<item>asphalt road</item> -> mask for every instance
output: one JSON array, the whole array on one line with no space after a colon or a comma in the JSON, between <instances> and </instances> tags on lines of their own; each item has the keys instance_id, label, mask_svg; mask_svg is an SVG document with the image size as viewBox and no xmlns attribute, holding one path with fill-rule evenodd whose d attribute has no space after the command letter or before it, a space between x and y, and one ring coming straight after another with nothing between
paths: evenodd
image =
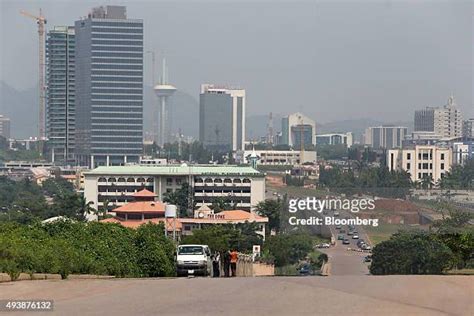
<instances>
[{"instance_id":1,"label":"asphalt road","mask_svg":"<svg viewBox=\"0 0 474 316\"><path fill-rule=\"evenodd\" d=\"M20 281L0 284L0 299L54 299L54 312L11 312L12 315L191 315L362 315L473 315L474 278L466 276L331 276L329 277L265 277L217 279L210 278L83 280L49 281Z\"/></svg>"}]
</instances>

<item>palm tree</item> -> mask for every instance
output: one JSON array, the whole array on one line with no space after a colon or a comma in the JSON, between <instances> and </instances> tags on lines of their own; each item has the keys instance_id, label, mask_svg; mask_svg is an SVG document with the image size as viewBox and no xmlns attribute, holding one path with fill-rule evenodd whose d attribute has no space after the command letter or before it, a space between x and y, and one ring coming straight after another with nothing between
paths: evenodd
<instances>
[{"instance_id":1,"label":"palm tree","mask_svg":"<svg viewBox=\"0 0 474 316\"><path fill-rule=\"evenodd\" d=\"M434 185L432 176L424 175L422 179L421 180L421 187L424 189L431 189L433 186Z\"/></svg>"},{"instance_id":2,"label":"palm tree","mask_svg":"<svg viewBox=\"0 0 474 316\"><path fill-rule=\"evenodd\" d=\"M86 198L84 196L80 196L82 197L79 197L79 207L77 211L77 213L85 217L88 215L94 215L98 216L98 214L97 210L90 205L95 204L91 201L87 202Z\"/></svg>"}]
</instances>

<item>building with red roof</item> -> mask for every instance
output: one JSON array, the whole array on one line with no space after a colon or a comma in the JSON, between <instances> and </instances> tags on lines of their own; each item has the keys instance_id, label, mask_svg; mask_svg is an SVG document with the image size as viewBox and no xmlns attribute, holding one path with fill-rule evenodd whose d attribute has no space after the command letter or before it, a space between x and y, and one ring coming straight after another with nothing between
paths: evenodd
<instances>
[{"instance_id":1,"label":"building with red roof","mask_svg":"<svg viewBox=\"0 0 474 316\"><path fill-rule=\"evenodd\" d=\"M178 236L183 235L190 235L194 229L200 229L205 226L219 224L232 224L234 225L247 222L252 223L259 223L256 233L260 234L264 239L265 235L265 224L268 223L268 218L255 214L257 213L241 210L226 210L216 213L206 205L204 205L194 211L194 217L190 218L177 218L165 217L166 203L155 201L156 196L153 192L143 189L133 195L135 201L126 204L114 209L112 213L116 213L114 217L101 220L101 222L108 223L117 223L130 228L136 228L143 224L150 222L155 223L164 223L167 230L170 233L174 231L178 233Z\"/></svg>"}]
</instances>

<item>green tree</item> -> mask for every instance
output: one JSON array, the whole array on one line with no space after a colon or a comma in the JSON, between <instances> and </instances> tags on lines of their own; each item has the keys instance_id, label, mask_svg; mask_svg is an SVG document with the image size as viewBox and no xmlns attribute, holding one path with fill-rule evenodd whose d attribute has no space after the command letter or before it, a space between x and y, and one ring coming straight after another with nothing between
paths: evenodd
<instances>
[{"instance_id":1,"label":"green tree","mask_svg":"<svg viewBox=\"0 0 474 316\"><path fill-rule=\"evenodd\" d=\"M273 230L280 231L281 215L283 211L283 205L282 200L267 199L258 203L256 207L256 213L262 216L268 217L269 220L268 225L268 235L272 229Z\"/></svg>"}]
</instances>

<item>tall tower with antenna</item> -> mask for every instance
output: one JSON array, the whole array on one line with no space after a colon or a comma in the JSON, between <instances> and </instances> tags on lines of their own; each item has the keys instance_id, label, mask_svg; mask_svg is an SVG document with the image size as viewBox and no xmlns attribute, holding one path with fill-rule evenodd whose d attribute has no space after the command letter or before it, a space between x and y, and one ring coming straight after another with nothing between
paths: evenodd
<instances>
[{"instance_id":1,"label":"tall tower with antenna","mask_svg":"<svg viewBox=\"0 0 474 316\"><path fill-rule=\"evenodd\" d=\"M173 85L168 84L167 77L166 61L163 57L162 75L158 84L154 88L156 94L158 98L159 114L159 121L160 119L159 130L158 144L161 148L168 140L166 136L167 134L166 129L169 124L166 119L168 109L167 108L169 102L169 98L175 93L176 89Z\"/></svg>"}]
</instances>

